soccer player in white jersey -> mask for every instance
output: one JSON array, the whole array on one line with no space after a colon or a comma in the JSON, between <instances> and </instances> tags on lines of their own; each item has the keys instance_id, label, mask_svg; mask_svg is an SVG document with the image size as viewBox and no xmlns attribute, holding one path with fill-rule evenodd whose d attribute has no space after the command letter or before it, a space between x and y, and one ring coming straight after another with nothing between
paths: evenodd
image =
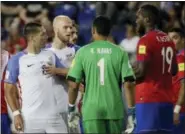
<instances>
[{"instance_id":1,"label":"soccer player in white jersey","mask_svg":"<svg viewBox=\"0 0 185 134\"><path fill-rule=\"evenodd\" d=\"M63 120L60 115L56 110L57 104L55 96L53 91L57 88L56 79L57 75L49 75L54 73L62 72L64 66L60 62L56 55L50 51L42 50L45 45L47 38L46 31L40 24L34 23L29 23L24 27L24 32L28 45L27 50L20 52L11 58L8 64L5 80L5 94L8 103L13 113L14 122L15 128L19 131L27 133L67 133L67 129ZM16 96L14 92L15 83L19 80L22 91L22 106L21 111L16 103ZM50 65L52 65L53 69L46 68Z\"/></svg>"},{"instance_id":2,"label":"soccer player in white jersey","mask_svg":"<svg viewBox=\"0 0 185 134\"><path fill-rule=\"evenodd\" d=\"M70 43L70 40L72 36L73 27L73 23L71 19L70 18L66 16L61 15L56 17L55 16L53 23L53 27L55 35L53 41L53 42L50 46L46 46L49 47L46 49L53 51L57 56L60 60L62 64L63 63L65 64L67 68L69 68L71 64L76 52L79 48L77 45L74 45ZM65 79L63 79L63 82L58 84L62 88L57 88L59 89L55 90L56 99L57 97L58 109L59 111L63 117L67 125L67 108L68 104L67 83ZM71 132L70 130L69 128L69 132ZM62 89L63 87L63 91Z\"/></svg>"}]
</instances>

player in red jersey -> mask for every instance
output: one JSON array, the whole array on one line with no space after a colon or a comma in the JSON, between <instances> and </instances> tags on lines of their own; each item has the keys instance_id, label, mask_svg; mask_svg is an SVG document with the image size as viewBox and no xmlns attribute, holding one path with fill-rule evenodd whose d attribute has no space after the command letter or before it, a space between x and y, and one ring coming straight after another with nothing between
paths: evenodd
<instances>
[{"instance_id":1,"label":"player in red jersey","mask_svg":"<svg viewBox=\"0 0 185 134\"><path fill-rule=\"evenodd\" d=\"M9 134L11 133L10 126L10 120L8 114L7 105L5 100L4 91L4 79L6 74L4 73L6 73L6 69L9 58L10 57L8 52L2 49L1 52L1 62L0 60L1 66L1 133L4 134Z\"/></svg>"},{"instance_id":2,"label":"player in red jersey","mask_svg":"<svg viewBox=\"0 0 185 134\"><path fill-rule=\"evenodd\" d=\"M157 8L151 5L144 5L138 10L137 15L136 24L137 22L137 30L142 36L139 41L137 47L137 62L133 67L136 77L137 81L136 86L136 121L137 119L135 133L140 134L140 133L157 134L164 134L172 132L173 124L173 104L171 99L172 95L172 76L171 71L174 65L176 65L175 48L174 43L170 39L167 34L163 32L156 29L158 22L159 16L159 12Z\"/></svg>"},{"instance_id":3,"label":"player in red jersey","mask_svg":"<svg viewBox=\"0 0 185 134\"><path fill-rule=\"evenodd\" d=\"M175 123L174 129L174 133L180 134L184 134L185 132L185 35L184 31L183 31L179 28L172 28L169 32L169 36L173 41L175 43L176 49L178 52L177 57L176 55L178 66L178 71L177 75L173 77L173 83L174 97L173 99L175 107L174 110L174 125Z\"/></svg>"}]
</instances>

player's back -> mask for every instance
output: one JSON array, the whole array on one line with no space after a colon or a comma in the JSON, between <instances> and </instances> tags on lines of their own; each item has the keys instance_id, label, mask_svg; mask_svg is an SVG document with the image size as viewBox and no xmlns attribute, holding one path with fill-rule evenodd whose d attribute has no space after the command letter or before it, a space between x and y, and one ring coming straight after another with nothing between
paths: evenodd
<instances>
[{"instance_id":1,"label":"player's back","mask_svg":"<svg viewBox=\"0 0 185 134\"><path fill-rule=\"evenodd\" d=\"M155 30L148 33L140 39L138 47L138 51L137 60L141 61L143 60L147 60L147 66L146 70L145 75L142 82L137 84L137 88L136 99L137 102L171 102L172 90L172 77L171 73L172 67L176 60L175 59L175 50L173 42L168 38L167 34L161 31Z\"/></svg>"},{"instance_id":2,"label":"player's back","mask_svg":"<svg viewBox=\"0 0 185 134\"><path fill-rule=\"evenodd\" d=\"M85 93L83 103L83 110L82 108L83 116L84 120L95 119L119 119L123 117L123 106L121 90L121 75L122 63L124 52L117 46L107 41L96 41L84 47L79 50L83 55L81 55L83 70L84 70L85 84Z\"/></svg>"}]
</instances>

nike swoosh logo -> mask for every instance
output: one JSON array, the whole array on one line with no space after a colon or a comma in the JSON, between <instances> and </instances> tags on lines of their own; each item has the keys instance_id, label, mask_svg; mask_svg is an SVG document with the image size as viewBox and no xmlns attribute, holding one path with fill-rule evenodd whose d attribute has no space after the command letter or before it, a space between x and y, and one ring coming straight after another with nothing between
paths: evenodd
<instances>
[{"instance_id":1,"label":"nike swoosh logo","mask_svg":"<svg viewBox=\"0 0 185 134\"><path fill-rule=\"evenodd\" d=\"M34 65L35 64L29 64L31 65L27 65L27 67L30 67Z\"/></svg>"}]
</instances>

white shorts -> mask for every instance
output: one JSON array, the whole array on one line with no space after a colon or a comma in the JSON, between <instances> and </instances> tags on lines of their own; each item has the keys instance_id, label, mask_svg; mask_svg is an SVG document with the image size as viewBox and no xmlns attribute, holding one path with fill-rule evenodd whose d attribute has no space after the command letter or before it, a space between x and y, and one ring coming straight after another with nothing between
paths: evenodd
<instances>
[{"instance_id":1,"label":"white shorts","mask_svg":"<svg viewBox=\"0 0 185 134\"><path fill-rule=\"evenodd\" d=\"M62 120L62 116L61 118L46 120L47 119L38 120L34 119L36 120L25 120L24 131L26 133L67 133L67 128L65 123L63 119Z\"/></svg>"}]
</instances>

